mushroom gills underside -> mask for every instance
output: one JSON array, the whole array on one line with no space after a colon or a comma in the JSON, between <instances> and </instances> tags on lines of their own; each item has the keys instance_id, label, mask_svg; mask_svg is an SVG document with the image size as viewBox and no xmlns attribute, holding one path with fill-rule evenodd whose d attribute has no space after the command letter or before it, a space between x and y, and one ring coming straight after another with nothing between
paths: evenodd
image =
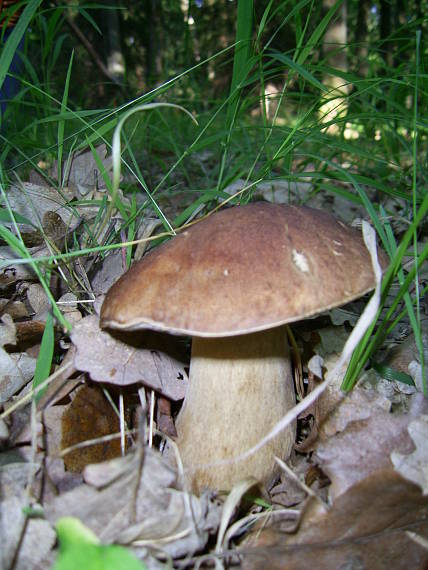
<instances>
[{"instance_id":1,"label":"mushroom gills underside","mask_svg":"<svg viewBox=\"0 0 428 570\"><path fill-rule=\"evenodd\" d=\"M225 338L193 338L189 385L184 403L176 422L178 448L193 491L198 493L205 488L229 490L239 481L251 475L266 485L274 479L278 472L274 459L275 455L285 460L289 455L295 439L295 425L288 426L276 437L247 459L238 461L233 459L258 443L271 429L296 403L285 326L266 331ZM225 465L212 465L222 460L229 460Z\"/></svg>"}]
</instances>

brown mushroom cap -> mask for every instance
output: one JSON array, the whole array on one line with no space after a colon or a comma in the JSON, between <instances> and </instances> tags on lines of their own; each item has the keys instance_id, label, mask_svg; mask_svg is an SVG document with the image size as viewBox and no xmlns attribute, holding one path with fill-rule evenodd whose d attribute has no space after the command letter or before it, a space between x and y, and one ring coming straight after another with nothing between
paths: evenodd
<instances>
[{"instance_id":1,"label":"brown mushroom cap","mask_svg":"<svg viewBox=\"0 0 428 570\"><path fill-rule=\"evenodd\" d=\"M221 337L239 335L267 329L314 315L357 298L374 288L375 282L370 257L359 232L350 228L327 213L306 207L279 205L261 202L223 210L190 227L146 256L119 279L106 296L101 313L102 326L125 330L150 329L201 337ZM381 253L381 265L387 266L386 257Z\"/></svg>"}]
</instances>

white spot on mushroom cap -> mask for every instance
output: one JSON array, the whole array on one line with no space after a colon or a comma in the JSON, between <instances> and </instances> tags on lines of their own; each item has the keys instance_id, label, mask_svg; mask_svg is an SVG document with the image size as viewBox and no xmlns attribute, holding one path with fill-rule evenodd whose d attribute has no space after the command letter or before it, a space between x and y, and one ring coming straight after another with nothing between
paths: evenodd
<instances>
[{"instance_id":1,"label":"white spot on mushroom cap","mask_svg":"<svg viewBox=\"0 0 428 570\"><path fill-rule=\"evenodd\" d=\"M229 270L226 268L223 272L224 276L228 276L229 274Z\"/></svg>"},{"instance_id":2,"label":"white spot on mushroom cap","mask_svg":"<svg viewBox=\"0 0 428 570\"><path fill-rule=\"evenodd\" d=\"M293 260L298 269L303 272L309 272L309 264L307 259L305 255L296 251L294 248L292 251Z\"/></svg>"}]
</instances>

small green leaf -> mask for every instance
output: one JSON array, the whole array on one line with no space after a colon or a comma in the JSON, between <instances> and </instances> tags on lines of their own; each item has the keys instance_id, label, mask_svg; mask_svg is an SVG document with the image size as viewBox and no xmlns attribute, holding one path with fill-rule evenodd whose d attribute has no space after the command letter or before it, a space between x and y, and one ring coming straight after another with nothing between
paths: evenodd
<instances>
[{"instance_id":1,"label":"small green leaf","mask_svg":"<svg viewBox=\"0 0 428 570\"><path fill-rule=\"evenodd\" d=\"M397 370L393 368L387 366L381 363L376 363L372 363L373 369L381 375L385 379L389 381L397 381L414 387L415 385L413 380L411 376L403 372Z\"/></svg>"},{"instance_id":2,"label":"small green leaf","mask_svg":"<svg viewBox=\"0 0 428 570\"><path fill-rule=\"evenodd\" d=\"M124 547L113 545L101 545L97 536L78 519L73 517L64 517L59 519L56 525L60 548L60 551L52 570L74 570L78 569L91 570L145 570L145 565L138 560L133 554Z\"/></svg>"},{"instance_id":3,"label":"small green leaf","mask_svg":"<svg viewBox=\"0 0 428 570\"><path fill-rule=\"evenodd\" d=\"M321 82L316 79L313 74L308 71L304 66L294 61L286 55L281 53L274 52L270 54L272 58L277 60L289 67L293 70L299 75L305 79L316 88L324 92L329 92L328 88L324 86Z\"/></svg>"}]
</instances>

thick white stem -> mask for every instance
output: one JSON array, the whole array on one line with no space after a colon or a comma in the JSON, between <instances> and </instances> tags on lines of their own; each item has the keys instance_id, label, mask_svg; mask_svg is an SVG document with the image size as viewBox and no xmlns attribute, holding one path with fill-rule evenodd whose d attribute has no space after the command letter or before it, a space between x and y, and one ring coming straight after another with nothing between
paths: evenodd
<instances>
[{"instance_id":1,"label":"thick white stem","mask_svg":"<svg viewBox=\"0 0 428 570\"><path fill-rule=\"evenodd\" d=\"M246 460L235 462L232 458L246 451L266 435L277 421L296 404L285 328L281 327L267 331L234 337L211 339L193 338L189 386L184 404L176 423L178 436L177 443L194 492L199 492L206 487L216 489L230 489L236 482L250 475L265 483L269 483L276 474L274 454L284 459L289 456L295 437L295 426L289 426L272 441ZM232 460L226 465L210 467L201 466L224 460Z\"/></svg>"}]
</instances>

